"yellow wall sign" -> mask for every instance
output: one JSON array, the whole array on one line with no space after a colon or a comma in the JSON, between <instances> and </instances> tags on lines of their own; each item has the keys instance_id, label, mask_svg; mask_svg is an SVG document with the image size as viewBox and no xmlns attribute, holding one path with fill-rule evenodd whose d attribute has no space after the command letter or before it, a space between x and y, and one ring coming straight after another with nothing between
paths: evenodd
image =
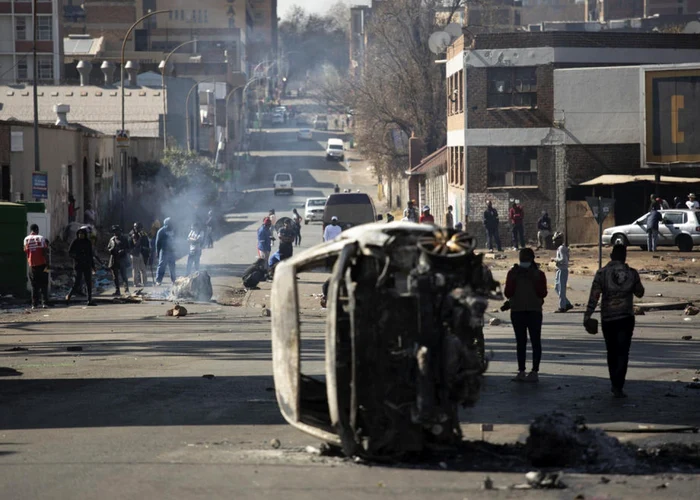
<instances>
[{"instance_id":1,"label":"yellow wall sign","mask_svg":"<svg viewBox=\"0 0 700 500\"><path fill-rule=\"evenodd\" d=\"M646 132L645 163L700 163L700 69L689 69L685 70L662 70L645 72L645 100Z\"/></svg>"}]
</instances>

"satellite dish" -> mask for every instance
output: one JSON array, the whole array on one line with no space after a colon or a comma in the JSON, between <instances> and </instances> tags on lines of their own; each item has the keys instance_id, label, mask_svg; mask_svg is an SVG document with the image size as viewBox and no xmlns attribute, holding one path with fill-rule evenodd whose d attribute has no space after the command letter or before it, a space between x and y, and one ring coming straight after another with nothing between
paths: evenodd
<instances>
[{"instance_id":1,"label":"satellite dish","mask_svg":"<svg viewBox=\"0 0 700 500\"><path fill-rule=\"evenodd\" d=\"M683 33L688 34L695 34L700 33L700 22L696 21L690 21L685 27L683 31Z\"/></svg>"},{"instance_id":2,"label":"satellite dish","mask_svg":"<svg viewBox=\"0 0 700 500\"><path fill-rule=\"evenodd\" d=\"M462 27L460 24L456 23L449 23L444 29L444 31L448 33L452 38L454 40L462 36Z\"/></svg>"},{"instance_id":3,"label":"satellite dish","mask_svg":"<svg viewBox=\"0 0 700 500\"><path fill-rule=\"evenodd\" d=\"M429 48L432 53L437 54L444 53L449 45L451 44L452 38L449 33L443 31L439 31L432 34L429 38L428 42Z\"/></svg>"}]
</instances>

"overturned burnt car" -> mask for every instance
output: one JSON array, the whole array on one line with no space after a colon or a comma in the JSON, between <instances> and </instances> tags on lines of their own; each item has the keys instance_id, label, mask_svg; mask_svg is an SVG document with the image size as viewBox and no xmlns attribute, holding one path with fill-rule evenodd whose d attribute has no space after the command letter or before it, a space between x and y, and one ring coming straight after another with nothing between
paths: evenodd
<instances>
[{"instance_id":1,"label":"overturned burnt car","mask_svg":"<svg viewBox=\"0 0 700 500\"><path fill-rule=\"evenodd\" d=\"M482 262L482 256L474 253L475 240L468 234L422 224L395 222L362 225L343 232L337 239L312 248L278 264L272 289L272 325L274 376L277 399L284 418L300 430L338 447L347 455L369 458L393 458L432 447L453 446L461 441L458 411L460 405L472 405L479 399L482 377L487 365L483 349L483 317L489 298L500 298L499 286ZM329 270L325 340L325 377L313 378L301 372L300 330L298 274L320 269Z\"/></svg>"}]
</instances>

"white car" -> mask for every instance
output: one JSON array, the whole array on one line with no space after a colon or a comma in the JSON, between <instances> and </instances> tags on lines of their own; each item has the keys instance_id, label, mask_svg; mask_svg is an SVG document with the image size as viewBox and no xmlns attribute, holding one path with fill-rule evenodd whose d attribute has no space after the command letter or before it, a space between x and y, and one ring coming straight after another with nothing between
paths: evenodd
<instances>
[{"instance_id":1,"label":"white car","mask_svg":"<svg viewBox=\"0 0 700 500\"><path fill-rule=\"evenodd\" d=\"M277 173L274 177L273 183L274 191L274 196L281 192L286 192L293 195L293 182L291 174L287 173Z\"/></svg>"},{"instance_id":2,"label":"white car","mask_svg":"<svg viewBox=\"0 0 700 500\"><path fill-rule=\"evenodd\" d=\"M319 197L317 198L307 198L305 205L304 222L306 225L310 222L322 222L325 208L326 200L328 199Z\"/></svg>"},{"instance_id":3,"label":"white car","mask_svg":"<svg viewBox=\"0 0 700 500\"><path fill-rule=\"evenodd\" d=\"M302 140L313 140L313 135L312 130L307 128L304 128L297 131L297 140L301 141Z\"/></svg>"},{"instance_id":4,"label":"white car","mask_svg":"<svg viewBox=\"0 0 700 500\"><path fill-rule=\"evenodd\" d=\"M272 124L284 124L284 115L280 113L274 113L272 117Z\"/></svg>"},{"instance_id":5,"label":"white car","mask_svg":"<svg viewBox=\"0 0 700 500\"><path fill-rule=\"evenodd\" d=\"M700 245L700 222L699 218L700 212L686 209L668 209L659 211L663 218L659 226L658 246L677 246L680 251L687 252L692 251L694 245ZM646 249L647 245L647 236L646 221L648 214L646 214L630 224L608 228L603 231L602 240L603 245L613 245L618 244L639 246Z\"/></svg>"}]
</instances>

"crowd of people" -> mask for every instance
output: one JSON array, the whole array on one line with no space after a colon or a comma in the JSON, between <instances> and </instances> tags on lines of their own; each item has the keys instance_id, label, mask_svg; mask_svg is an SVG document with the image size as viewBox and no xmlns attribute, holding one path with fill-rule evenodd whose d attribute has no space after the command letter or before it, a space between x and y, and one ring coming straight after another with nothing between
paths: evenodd
<instances>
[{"instance_id":1,"label":"crowd of people","mask_svg":"<svg viewBox=\"0 0 700 500\"><path fill-rule=\"evenodd\" d=\"M112 296L120 296L122 288L128 294L130 290L130 277L135 288L149 286L148 271L150 267L151 283L160 287L167 271L173 284L177 278L176 263L180 241L170 218L165 218L162 224L156 219L148 233L140 222L135 222L130 232L125 233L119 225L111 226L109 239L105 248L109 258L105 266L95 251L96 237L93 230L96 216L89 203L86 208L86 223L77 230L68 250L68 255L73 261L74 275L73 284L64 299L69 303L75 295L83 295L83 286L86 292L88 305L93 305L93 276L99 267L108 269L112 275L115 290ZM39 233L38 225L32 223L29 234L24 241L24 250L27 255L32 296L32 308L51 306L48 295L49 276L48 261L49 244L46 238ZM187 275L199 270L203 248L213 248L214 235L216 222L213 211L209 211L206 222L193 222L185 240L188 248Z\"/></svg>"}]
</instances>

